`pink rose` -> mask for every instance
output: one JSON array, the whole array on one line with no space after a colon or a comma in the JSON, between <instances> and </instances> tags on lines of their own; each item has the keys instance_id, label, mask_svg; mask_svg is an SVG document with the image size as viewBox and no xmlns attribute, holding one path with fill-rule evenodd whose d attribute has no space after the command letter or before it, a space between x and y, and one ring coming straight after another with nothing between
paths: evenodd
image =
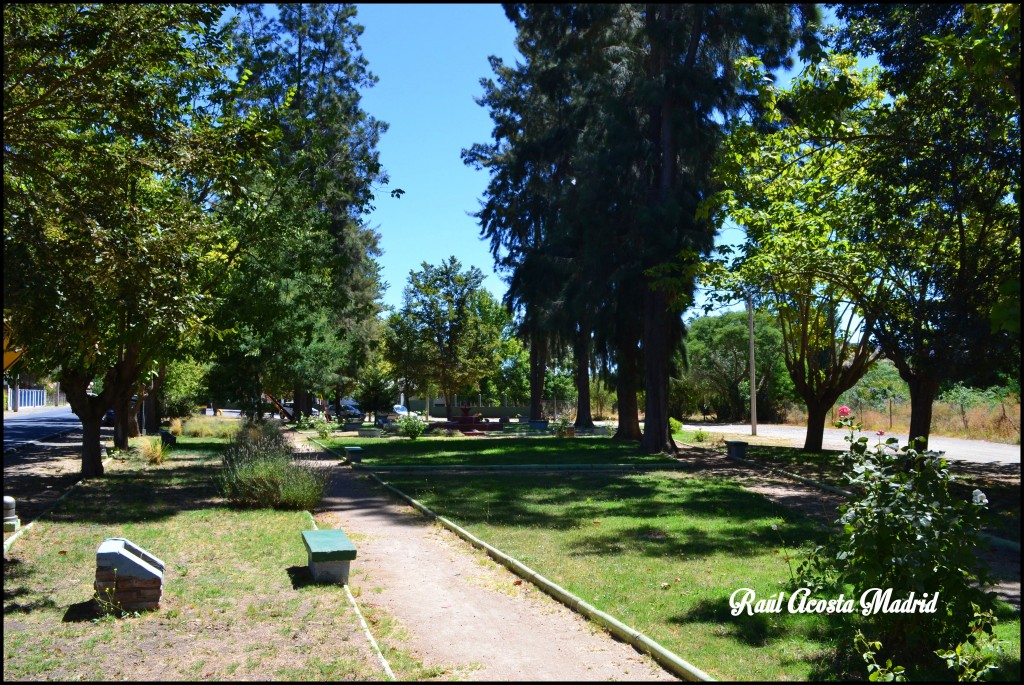
<instances>
[{"instance_id":1,"label":"pink rose","mask_svg":"<svg viewBox=\"0 0 1024 685\"><path fill-rule=\"evenodd\" d=\"M845 418L849 417L851 413L851 409L849 407L844 405L838 409L838 416L841 418Z\"/></svg>"},{"instance_id":2,"label":"pink rose","mask_svg":"<svg viewBox=\"0 0 1024 685\"><path fill-rule=\"evenodd\" d=\"M885 431L884 430L880 430L876 432L876 435L880 436L884 436L885 435Z\"/></svg>"}]
</instances>

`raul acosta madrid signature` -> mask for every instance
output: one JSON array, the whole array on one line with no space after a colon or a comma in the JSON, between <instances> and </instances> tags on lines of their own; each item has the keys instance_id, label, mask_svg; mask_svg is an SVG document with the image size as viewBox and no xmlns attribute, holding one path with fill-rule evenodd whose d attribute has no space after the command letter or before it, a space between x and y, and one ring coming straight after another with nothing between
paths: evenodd
<instances>
[{"instance_id":1,"label":"raul acosta madrid signature","mask_svg":"<svg viewBox=\"0 0 1024 685\"><path fill-rule=\"evenodd\" d=\"M854 613L858 606L863 616L881 613L935 613L939 595L938 591L929 598L929 593L923 593L922 598L917 598L913 591L905 598L892 598L893 589L870 588L862 593L857 604L853 598L847 598L841 593L838 598L820 599L810 597L811 592L809 588L799 588L790 594L787 602L786 593L782 591L765 599L758 599L754 590L747 588L740 588L733 592L729 601L732 616L737 616L745 612L749 615L760 613L781 613L784 607L791 613Z\"/></svg>"}]
</instances>

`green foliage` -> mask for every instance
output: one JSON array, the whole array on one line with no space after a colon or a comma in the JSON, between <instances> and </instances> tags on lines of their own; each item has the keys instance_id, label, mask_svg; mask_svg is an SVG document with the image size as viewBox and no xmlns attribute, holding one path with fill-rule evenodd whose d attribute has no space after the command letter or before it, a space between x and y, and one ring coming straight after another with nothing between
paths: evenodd
<instances>
[{"instance_id":1,"label":"green foliage","mask_svg":"<svg viewBox=\"0 0 1024 685\"><path fill-rule=\"evenodd\" d=\"M330 469L311 467L293 460L290 445L273 424L250 424L242 429L223 453L223 469L219 477L219 482L224 498L233 505L243 507L268 507L284 509L311 509L319 504L330 478Z\"/></svg>"},{"instance_id":2,"label":"green foliage","mask_svg":"<svg viewBox=\"0 0 1024 685\"><path fill-rule=\"evenodd\" d=\"M314 417L311 422L311 426L317 433L321 439L325 439L329 437L334 427L331 421L328 420L325 415L321 413Z\"/></svg>"},{"instance_id":3,"label":"green foliage","mask_svg":"<svg viewBox=\"0 0 1024 685\"><path fill-rule=\"evenodd\" d=\"M975 605L991 610L994 596L977 588L987 580L984 570L977 570L976 550L981 547L979 513L988 503L983 491L975 490L971 501L961 500L950 492L951 475L945 460L935 452L920 452L907 446L899 448L896 438L881 439L873 447L866 436L854 437L860 426L843 406L837 426L850 429L847 482L857 494L840 508L842 531L801 565L799 582L807 586L841 591L851 586L857 594L870 588L891 589L894 598L906 598L912 591L919 600L939 596L936 613L897 614L880 612L866 618L866 629L885 645L887 655L900 664L920 663L922 656L964 641L971 635Z\"/></svg>"},{"instance_id":4,"label":"green foliage","mask_svg":"<svg viewBox=\"0 0 1024 685\"><path fill-rule=\"evenodd\" d=\"M977 682L987 680L998 667L995 663L1002 655L1005 641L996 639L993 630L996 620L991 611L983 611L975 604L971 606L974 610L970 633L965 641L950 650L936 650L936 655L945 660L948 668L954 672L958 681Z\"/></svg>"},{"instance_id":5,"label":"green foliage","mask_svg":"<svg viewBox=\"0 0 1024 685\"><path fill-rule=\"evenodd\" d=\"M563 437L568 434L569 429L573 427L573 420L571 414L567 412L563 412L555 416L549 424L549 428L553 430L556 436Z\"/></svg>"},{"instance_id":6,"label":"green foliage","mask_svg":"<svg viewBox=\"0 0 1024 685\"><path fill-rule=\"evenodd\" d=\"M669 420L670 430L672 434L681 433L683 429L683 425L681 421L670 416Z\"/></svg>"},{"instance_id":7,"label":"green foliage","mask_svg":"<svg viewBox=\"0 0 1024 685\"><path fill-rule=\"evenodd\" d=\"M163 409L163 415L169 418L181 418L190 416L198 405L202 402L207 391L207 380L206 376L209 365L189 357L168 363L159 388L159 399Z\"/></svg>"},{"instance_id":8,"label":"green foliage","mask_svg":"<svg viewBox=\"0 0 1024 685\"><path fill-rule=\"evenodd\" d=\"M234 116L235 86L228 74L234 66L227 24L220 24L226 6L209 4L11 5L4 12L4 301L16 336L32 345L32 363L44 369L60 368L62 388L85 426L93 427L109 406L124 406L153 360L170 358L203 325L211 310L210 283L223 273L222 248L229 232L227 223L209 211L213 198L229 191L237 168L263 171L259 160L271 139L259 110L244 118ZM102 475L97 434L87 431L83 447L83 474ZM105 388L95 398L85 394L88 383L103 376Z\"/></svg>"},{"instance_id":9,"label":"green foliage","mask_svg":"<svg viewBox=\"0 0 1024 685\"><path fill-rule=\"evenodd\" d=\"M595 419L605 419L610 413L612 405L614 401L614 394L608 384L600 379L591 379L590 390L591 406Z\"/></svg>"},{"instance_id":10,"label":"green foliage","mask_svg":"<svg viewBox=\"0 0 1024 685\"><path fill-rule=\"evenodd\" d=\"M397 422L397 428L398 434L414 440L424 433L427 425L417 417L409 416L401 417Z\"/></svg>"},{"instance_id":11,"label":"green foliage","mask_svg":"<svg viewBox=\"0 0 1024 685\"><path fill-rule=\"evenodd\" d=\"M854 646L867 664L868 678L870 682L906 682L905 669L901 666L894 666L891 659L886 659L884 666L877 663L875 656L882 649L881 641L868 641L858 629L854 639Z\"/></svg>"},{"instance_id":12,"label":"green foliage","mask_svg":"<svg viewBox=\"0 0 1024 685\"><path fill-rule=\"evenodd\" d=\"M687 341L688 370L682 378L679 392L686 392L695 406L681 405L687 409L694 408L704 414L715 413L719 420L746 420L749 416L749 332L746 313L742 312L728 312L722 315L701 317L690 322ZM776 321L766 314L756 313L755 318L755 355L758 389L758 413L761 421L780 418L784 411L784 404L793 398L793 388L784 364L782 335Z\"/></svg>"},{"instance_id":13,"label":"green foliage","mask_svg":"<svg viewBox=\"0 0 1024 685\"><path fill-rule=\"evenodd\" d=\"M411 328L407 335L420 361L417 365L428 380L439 387L449 408L453 406L455 394L466 387L479 388L480 381L499 367L498 352L503 325L498 304L482 286L483 274L477 267L471 267L463 271L461 263L453 256L436 267L424 262L420 271L410 272L409 283L404 292L401 316Z\"/></svg>"},{"instance_id":14,"label":"green foliage","mask_svg":"<svg viewBox=\"0 0 1024 685\"><path fill-rule=\"evenodd\" d=\"M756 54L773 67L789 64L788 55L799 37L813 43L809 22L817 11L797 5L650 5L610 4L559 6L519 4L507 6L524 60L512 66L492 57L495 79L486 79L480 105L490 108L495 140L463 151L463 161L491 174L484 203L477 215L499 266L510 273L507 303L522 313L523 329L535 351L557 337L575 343L581 360L592 341L614 359L623 394L619 403L624 413L640 385L641 361L649 388L644 449L655 452L670 448L667 401L670 355L683 332L680 314L692 301L700 258L712 249L714 230L707 216L697 211L698 198L712 192L711 161L726 129L721 115L742 109L752 91L738 76L732 61L741 55Z\"/></svg>"},{"instance_id":15,"label":"green foliage","mask_svg":"<svg viewBox=\"0 0 1024 685\"><path fill-rule=\"evenodd\" d=\"M366 366L360 374L356 392L354 398L363 412L378 414L390 412L397 394L396 386L386 365L380 360L375 360Z\"/></svg>"},{"instance_id":16,"label":"green foliage","mask_svg":"<svg viewBox=\"0 0 1024 685\"><path fill-rule=\"evenodd\" d=\"M232 36L241 56L241 69L251 74L239 95L243 112L279 107L281 137L263 159L270 172L240 168L240 188L222 198L217 208L237 229L224 244L224 259L238 265L219 286L222 303L215 321L224 338L208 341L217 362L210 379L222 397L238 399L250 414L256 410L263 390L285 395L293 391L348 395L380 332L376 319L380 310L379 235L364 224L362 216L371 209L375 186L387 182L375 148L386 125L372 118L360 106L360 89L375 82L357 43L362 28L356 23L353 5L282 5L272 17L259 3L241 6L239 23Z\"/></svg>"}]
</instances>

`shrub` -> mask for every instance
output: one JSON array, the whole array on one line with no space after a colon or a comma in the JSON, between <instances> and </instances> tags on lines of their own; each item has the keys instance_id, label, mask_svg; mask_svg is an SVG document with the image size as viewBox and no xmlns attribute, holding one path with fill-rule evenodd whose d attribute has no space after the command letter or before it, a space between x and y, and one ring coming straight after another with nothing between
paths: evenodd
<instances>
[{"instance_id":1,"label":"shrub","mask_svg":"<svg viewBox=\"0 0 1024 685\"><path fill-rule=\"evenodd\" d=\"M301 464L293 460L289 443L273 424L246 424L224 452L224 469L220 477L220 484L224 497L235 506L283 508L281 509L310 509L318 504L329 481L331 470Z\"/></svg>"},{"instance_id":2,"label":"shrub","mask_svg":"<svg viewBox=\"0 0 1024 685\"><path fill-rule=\"evenodd\" d=\"M160 436L155 438L143 439L139 447L141 456L150 464L157 465L161 464L168 454L170 450L169 446L164 445Z\"/></svg>"},{"instance_id":3,"label":"shrub","mask_svg":"<svg viewBox=\"0 0 1024 685\"><path fill-rule=\"evenodd\" d=\"M311 425L321 439L327 439L333 430L333 425L322 413L312 419Z\"/></svg>"},{"instance_id":4,"label":"shrub","mask_svg":"<svg viewBox=\"0 0 1024 685\"><path fill-rule=\"evenodd\" d=\"M178 436L182 435L183 423L181 418L175 418L170 421L169 432L173 435Z\"/></svg>"},{"instance_id":5,"label":"shrub","mask_svg":"<svg viewBox=\"0 0 1024 685\"><path fill-rule=\"evenodd\" d=\"M842 406L837 426L850 428L847 481L857 494L841 507L840 530L826 546L820 547L801 565L799 583L805 586L842 592L852 586L854 597L871 588L892 589L892 598L906 599L912 591L918 600L940 595L936 613L878 613L864 618L863 633L870 634L867 643L880 642L893 663L925 665L924 659L943 648L954 647L967 641L979 606L984 613L993 609L993 596L976 587L987 580L984 570L977 570L976 550L982 545L979 536L980 512L988 503L981 490L975 490L971 501L958 499L948 489L953 477L939 453L917 451L907 446L899 448L895 437L883 441L881 430L877 444L869 448L867 437L853 437L860 424L854 424L848 408Z\"/></svg>"},{"instance_id":6,"label":"shrub","mask_svg":"<svg viewBox=\"0 0 1024 685\"><path fill-rule=\"evenodd\" d=\"M703 443L707 441L708 435L705 431L701 430L697 430L694 434L694 441L698 443Z\"/></svg>"},{"instance_id":7,"label":"shrub","mask_svg":"<svg viewBox=\"0 0 1024 685\"><path fill-rule=\"evenodd\" d=\"M422 435L427 428L427 425L414 416L404 416L398 420L398 434L403 435L411 440L414 440Z\"/></svg>"},{"instance_id":8,"label":"shrub","mask_svg":"<svg viewBox=\"0 0 1024 685\"><path fill-rule=\"evenodd\" d=\"M230 438L239 430L240 422L231 418L218 417L201 415L194 415L186 420L182 427L183 434L190 437L215 437Z\"/></svg>"},{"instance_id":9,"label":"shrub","mask_svg":"<svg viewBox=\"0 0 1024 685\"><path fill-rule=\"evenodd\" d=\"M678 420L673 417L669 417L670 433L675 434L682 432L683 428L682 422Z\"/></svg>"}]
</instances>

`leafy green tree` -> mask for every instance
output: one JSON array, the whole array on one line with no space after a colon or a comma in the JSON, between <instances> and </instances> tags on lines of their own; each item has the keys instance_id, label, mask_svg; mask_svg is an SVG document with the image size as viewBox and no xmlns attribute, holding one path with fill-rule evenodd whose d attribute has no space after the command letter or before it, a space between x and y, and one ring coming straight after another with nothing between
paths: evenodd
<instances>
[{"instance_id":1,"label":"leafy green tree","mask_svg":"<svg viewBox=\"0 0 1024 685\"><path fill-rule=\"evenodd\" d=\"M682 377L694 390L702 404L707 404L721 421L749 419L749 333L746 312L728 312L720 315L699 317L690 322L687 340L688 372ZM784 410L784 404L792 398L792 386L785 369L782 334L774 317L758 311L755 317L755 362L757 381L757 407L760 420L777 420Z\"/></svg>"},{"instance_id":2,"label":"leafy green tree","mask_svg":"<svg viewBox=\"0 0 1024 685\"><path fill-rule=\"evenodd\" d=\"M501 330L493 311L499 306L482 286L483 274L477 267L471 267L463 271L460 261L453 256L436 266L423 262L421 271L411 271L404 295L401 315L410 321L425 354L429 380L437 383L445 399L447 414L450 420L455 396L462 387L469 386L478 389L480 381L499 366L498 352L501 336Z\"/></svg>"},{"instance_id":3,"label":"leafy green tree","mask_svg":"<svg viewBox=\"0 0 1024 685\"><path fill-rule=\"evenodd\" d=\"M910 435L928 442L933 401L943 383L960 381L979 386L994 382L999 372L1019 373L1019 330L1005 325L1005 302L1019 292L1020 230L1020 159L1019 88L1005 86L1019 80L1019 10L996 8L967 11L964 6L865 5L838 12L848 22L838 38L858 50L877 54L883 67L882 80L894 99L877 113L870 137L847 141L863 148L864 169L875 182L864 189L866 211L859 219L867 261L886 284L889 297L874 307L877 342L908 384L912 404ZM965 70L968 56L977 50L978 68ZM828 139L844 139L840 132L833 132Z\"/></svg>"},{"instance_id":4,"label":"leafy green tree","mask_svg":"<svg viewBox=\"0 0 1024 685\"><path fill-rule=\"evenodd\" d=\"M376 415L385 414L391 411L397 392L396 386L392 378L392 371L382 359L376 358L362 368L354 398L362 412L372 413Z\"/></svg>"},{"instance_id":5,"label":"leafy green tree","mask_svg":"<svg viewBox=\"0 0 1024 685\"><path fill-rule=\"evenodd\" d=\"M237 168L260 168L259 158L270 139L261 109L243 119L232 115L237 90L226 74L234 64L227 39L231 28L220 23L225 6L207 4L10 5L4 13L4 303L18 340L29 345L33 367L56 370L72 408L83 424L82 476L102 476L99 420L111 406L123 420L132 415L131 398L155 360L173 357L181 341L198 332L209 314L211 283L221 264L218 257L228 226L206 209L218 196L231 191ZM87 394L93 380L102 380L102 392Z\"/></svg>"},{"instance_id":6,"label":"leafy green tree","mask_svg":"<svg viewBox=\"0 0 1024 685\"><path fill-rule=\"evenodd\" d=\"M159 394L164 416L173 418L190 416L198 405L205 402L207 392L207 375L209 364L187 357L167 364L160 386Z\"/></svg>"},{"instance_id":7,"label":"leafy green tree","mask_svg":"<svg viewBox=\"0 0 1024 685\"><path fill-rule=\"evenodd\" d=\"M380 332L375 320L380 311L379 236L362 219L372 205L376 185L388 182L379 162L376 146L386 126L360 108L360 89L375 83L357 42L362 29L355 21L355 9L352 5L281 4L276 16L268 16L260 4L242 6L238 26L233 35L241 54L241 67L248 79L238 111L244 115L255 108L273 107L282 111L282 139L265 157L271 173L240 173L238 191L223 197L218 209L240 229L225 249L241 266L223 282L224 299L217 321L225 337L210 341L222 370L214 376L231 382L224 389L255 407L263 390L293 395L300 413L310 411L310 393L341 399L353 386Z\"/></svg>"}]
</instances>

